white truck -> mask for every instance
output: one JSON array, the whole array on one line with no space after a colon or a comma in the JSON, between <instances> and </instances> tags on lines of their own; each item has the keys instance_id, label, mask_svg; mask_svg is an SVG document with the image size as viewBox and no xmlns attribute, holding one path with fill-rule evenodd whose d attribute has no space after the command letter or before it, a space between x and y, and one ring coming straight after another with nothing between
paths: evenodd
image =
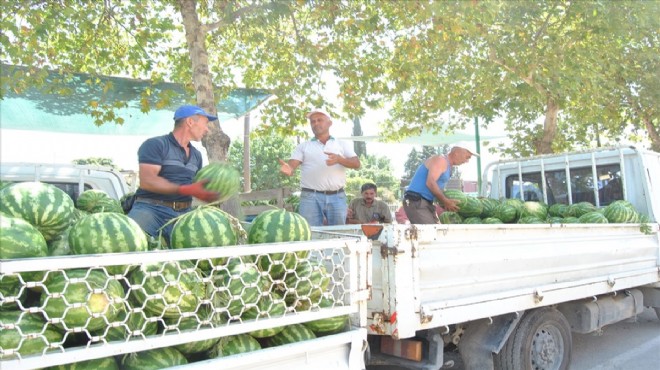
<instances>
[{"instance_id":1,"label":"white truck","mask_svg":"<svg viewBox=\"0 0 660 370\"><path fill-rule=\"evenodd\" d=\"M70 349L55 343L50 346L60 352L43 354L48 362L55 364L149 349L345 314L352 315L351 328L346 332L303 342L224 358L191 363L188 367L255 368L362 368L367 364L388 364L420 369L439 369L444 365L445 351L457 348L467 369L567 369L571 358L571 332L587 333L640 313L646 305L660 311L660 154L624 147L495 162L484 171L484 184L480 195L495 198L518 196L522 199L569 204L587 200L602 207L617 199L626 199L651 220L642 224L532 224L386 225L368 240L359 225L317 227L310 242L165 251L97 256L72 256L31 260L1 261L0 274L8 275L26 271L125 264L307 250L324 261L332 274L332 294L344 304L332 308L288 313L283 317L237 323L189 332L173 329L157 336L143 336L138 331L132 340L124 342L104 342L103 337L91 337L90 346ZM4 365L37 368L44 362L42 355L0 361Z\"/></svg>"}]
</instances>

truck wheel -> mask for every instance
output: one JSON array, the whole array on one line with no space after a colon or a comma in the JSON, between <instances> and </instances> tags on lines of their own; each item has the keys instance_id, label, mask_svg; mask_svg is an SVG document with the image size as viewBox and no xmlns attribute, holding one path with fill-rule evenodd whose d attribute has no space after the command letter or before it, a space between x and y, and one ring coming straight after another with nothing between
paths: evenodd
<instances>
[{"instance_id":1,"label":"truck wheel","mask_svg":"<svg viewBox=\"0 0 660 370\"><path fill-rule=\"evenodd\" d=\"M499 353L494 356L495 369L520 370L561 370L568 369L571 357L572 339L569 323L559 311L553 308L540 308L526 313Z\"/></svg>"}]
</instances>

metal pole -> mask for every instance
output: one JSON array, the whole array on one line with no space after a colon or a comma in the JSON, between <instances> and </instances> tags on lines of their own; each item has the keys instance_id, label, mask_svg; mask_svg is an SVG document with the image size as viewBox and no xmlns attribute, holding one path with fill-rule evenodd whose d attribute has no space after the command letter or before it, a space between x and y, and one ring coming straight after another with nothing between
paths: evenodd
<instances>
[{"instance_id":1,"label":"metal pole","mask_svg":"<svg viewBox=\"0 0 660 370\"><path fill-rule=\"evenodd\" d=\"M475 135L476 152L480 156L476 158L477 160L477 189L481 189L482 181L481 159L480 140L478 117L474 117Z\"/></svg>"},{"instance_id":2,"label":"metal pole","mask_svg":"<svg viewBox=\"0 0 660 370\"><path fill-rule=\"evenodd\" d=\"M251 191L250 160L250 114L251 113L247 112L244 117L244 141L243 164L243 168L244 186L243 191L247 193Z\"/></svg>"}]
</instances>

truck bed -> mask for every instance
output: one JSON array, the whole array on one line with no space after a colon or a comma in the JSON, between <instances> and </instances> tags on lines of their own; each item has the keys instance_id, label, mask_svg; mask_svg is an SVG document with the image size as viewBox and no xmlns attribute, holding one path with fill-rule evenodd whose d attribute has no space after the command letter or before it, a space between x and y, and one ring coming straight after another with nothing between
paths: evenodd
<instances>
[{"instance_id":1,"label":"truck bed","mask_svg":"<svg viewBox=\"0 0 660 370\"><path fill-rule=\"evenodd\" d=\"M649 224L650 230L642 232L639 224L511 224L507 225L388 225L372 245L372 296L368 304L368 334L390 335L396 338L406 338L414 336L417 330L436 328L499 315L618 291L660 281L660 244L657 224ZM334 231L349 232L350 227L334 227Z\"/></svg>"}]
</instances>

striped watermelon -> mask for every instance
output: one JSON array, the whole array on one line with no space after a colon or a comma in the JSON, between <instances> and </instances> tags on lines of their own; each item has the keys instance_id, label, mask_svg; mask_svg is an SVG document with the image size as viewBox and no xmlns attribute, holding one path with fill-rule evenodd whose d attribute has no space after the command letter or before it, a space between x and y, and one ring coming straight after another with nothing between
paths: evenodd
<instances>
[{"instance_id":1,"label":"striped watermelon","mask_svg":"<svg viewBox=\"0 0 660 370\"><path fill-rule=\"evenodd\" d=\"M477 199L481 200L482 206L482 212L480 216L483 220L483 218L493 217L496 208L498 204L499 206L499 202L497 199L481 197Z\"/></svg>"},{"instance_id":2,"label":"striped watermelon","mask_svg":"<svg viewBox=\"0 0 660 370\"><path fill-rule=\"evenodd\" d=\"M209 339L195 341L191 341L174 346L175 349L179 350L182 354L187 355L208 351L218 342L219 338L211 338ZM179 319L167 319L165 320L168 325L176 325L179 331L183 332L190 331L204 330L213 327L210 323L203 324L194 316L190 316L188 317L183 317ZM176 330L172 330L172 332L177 332ZM165 334L169 333L167 330Z\"/></svg>"},{"instance_id":3,"label":"striped watermelon","mask_svg":"<svg viewBox=\"0 0 660 370\"><path fill-rule=\"evenodd\" d=\"M494 217L489 217L482 219L482 223L485 224L500 224L504 223L498 218Z\"/></svg>"},{"instance_id":4,"label":"striped watermelon","mask_svg":"<svg viewBox=\"0 0 660 370\"><path fill-rule=\"evenodd\" d=\"M0 298L0 311L14 310L18 310L22 307L25 307L25 304L28 298L28 291L25 289L21 289L24 284L19 280L18 275L0 274Z\"/></svg>"},{"instance_id":5,"label":"striped watermelon","mask_svg":"<svg viewBox=\"0 0 660 370\"><path fill-rule=\"evenodd\" d=\"M295 241L306 241L311 240L311 231L308 223L301 215L281 209L275 209L260 213L253 221L248 232L248 244L255 244L284 242ZM273 280L279 280L283 278L285 271L293 269L297 259L305 259L309 254L308 250L294 253L276 253L265 256L260 256L257 262L262 271L268 271Z\"/></svg>"},{"instance_id":6,"label":"striped watermelon","mask_svg":"<svg viewBox=\"0 0 660 370\"><path fill-rule=\"evenodd\" d=\"M478 199L470 196L466 196L463 203L458 212L462 217L476 217L480 216L483 211L483 206L482 202Z\"/></svg>"},{"instance_id":7,"label":"striped watermelon","mask_svg":"<svg viewBox=\"0 0 660 370\"><path fill-rule=\"evenodd\" d=\"M241 317L242 320L263 320L265 319L283 317L286 313L287 307L281 295L276 292L269 292L269 293L260 297L257 306L251 307L245 311ZM248 333L255 338L264 338L272 336L280 332L285 327L281 326L276 327L261 329Z\"/></svg>"},{"instance_id":8,"label":"striped watermelon","mask_svg":"<svg viewBox=\"0 0 660 370\"><path fill-rule=\"evenodd\" d=\"M314 332L316 336L334 334L342 331L346 326L349 321L349 315L341 315L332 317L305 322L302 324ZM319 308L331 308L337 305L332 297L324 296L319 303Z\"/></svg>"},{"instance_id":9,"label":"striped watermelon","mask_svg":"<svg viewBox=\"0 0 660 370\"><path fill-rule=\"evenodd\" d=\"M122 370L158 370L171 367L184 365L188 364L186 357L176 349L172 347L163 347L135 353L127 354L123 356L120 362L120 366Z\"/></svg>"},{"instance_id":10,"label":"striped watermelon","mask_svg":"<svg viewBox=\"0 0 660 370\"><path fill-rule=\"evenodd\" d=\"M276 289L281 290L284 295L285 301L289 307L293 307L298 308L302 305L314 305L318 304L323 294L328 289L331 279L327 272L325 267L321 261L304 260L300 260L297 265L294 271L286 273L284 279L284 285L279 285Z\"/></svg>"},{"instance_id":11,"label":"striped watermelon","mask_svg":"<svg viewBox=\"0 0 660 370\"><path fill-rule=\"evenodd\" d=\"M47 243L42 234L33 225L22 219L8 216L0 214L0 259L32 258L39 257L44 257L48 255L48 250ZM39 271L35 272L24 272L20 274L25 282L38 282L43 280L44 272Z\"/></svg>"},{"instance_id":12,"label":"striped watermelon","mask_svg":"<svg viewBox=\"0 0 660 370\"><path fill-rule=\"evenodd\" d=\"M551 224L559 224L563 223L563 219L564 218L555 216L551 216L547 218L546 221Z\"/></svg>"},{"instance_id":13,"label":"striped watermelon","mask_svg":"<svg viewBox=\"0 0 660 370\"><path fill-rule=\"evenodd\" d=\"M439 222L442 224L460 224L463 222L463 218L458 213L449 211L446 211L439 215Z\"/></svg>"},{"instance_id":14,"label":"striped watermelon","mask_svg":"<svg viewBox=\"0 0 660 370\"><path fill-rule=\"evenodd\" d=\"M40 297L40 303L50 319L61 318L67 329L83 327L90 331L100 330L106 326L106 320L111 323L125 310L124 299L124 289L119 281L109 278L105 273L98 270L76 269L49 273L45 283L45 288ZM77 303L82 303L80 307L70 307ZM101 317L92 318L96 314L101 314ZM79 279L76 283L71 279Z\"/></svg>"},{"instance_id":15,"label":"striped watermelon","mask_svg":"<svg viewBox=\"0 0 660 370\"><path fill-rule=\"evenodd\" d=\"M119 367L114 357L104 357L106 358L95 359L57 366L49 367L45 370L118 370Z\"/></svg>"},{"instance_id":16,"label":"striped watermelon","mask_svg":"<svg viewBox=\"0 0 660 370\"><path fill-rule=\"evenodd\" d=\"M201 271L196 270L193 263L186 260L175 262L154 263L141 265L130 273L128 279L132 287L130 297L135 306L141 307L148 317L179 318L183 312L196 312L199 303L205 298L206 290ZM153 277L151 272L159 272Z\"/></svg>"},{"instance_id":17,"label":"striped watermelon","mask_svg":"<svg viewBox=\"0 0 660 370\"><path fill-rule=\"evenodd\" d=\"M622 199L617 201L613 202L603 209L603 215L607 218L610 223L635 223L639 222L639 214L631 203Z\"/></svg>"},{"instance_id":18,"label":"striped watermelon","mask_svg":"<svg viewBox=\"0 0 660 370\"><path fill-rule=\"evenodd\" d=\"M477 217L467 217L469 218L465 218L462 223L465 224L481 224L482 222L481 218Z\"/></svg>"},{"instance_id":19,"label":"striped watermelon","mask_svg":"<svg viewBox=\"0 0 660 370\"><path fill-rule=\"evenodd\" d=\"M207 294L212 300L215 310L222 309L226 309L228 314L233 318L241 315L244 311L246 305L253 305L257 303L262 292L269 291L269 283L261 278L261 273L254 263L244 263L240 258L234 257L228 261L226 267L212 271L210 278L213 284L209 285Z\"/></svg>"},{"instance_id":20,"label":"striped watermelon","mask_svg":"<svg viewBox=\"0 0 660 370\"><path fill-rule=\"evenodd\" d=\"M204 180L208 180L204 187L208 190L219 193L219 202L225 201L231 197L237 195L240 189L240 173L230 165L226 163L213 162L215 163L210 163L198 171L194 179L195 182Z\"/></svg>"},{"instance_id":21,"label":"striped watermelon","mask_svg":"<svg viewBox=\"0 0 660 370\"><path fill-rule=\"evenodd\" d=\"M154 321L148 321L143 312L135 310L137 311L124 311L119 314L115 322L121 322L121 325L116 327L110 327L97 334L101 335L105 334L105 339L109 341L124 341L132 337L141 338L145 336L155 335L158 331L158 322Z\"/></svg>"},{"instance_id":22,"label":"striped watermelon","mask_svg":"<svg viewBox=\"0 0 660 370\"><path fill-rule=\"evenodd\" d=\"M23 219L19 218L2 215L0 213L0 259L30 258L37 257L44 257L48 255L48 251L47 242L37 228Z\"/></svg>"},{"instance_id":23,"label":"striped watermelon","mask_svg":"<svg viewBox=\"0 0 660 370\"><path fill-rule=\"evenodd\" d=\"M608 223L607 219L602 213L597 211L592 211L594 212L589 212L584 214L578 218L578 222L581 223Z\"/></svg>"},{"instance_id":24,"label":"striped watermelon","mask_svg":"<svg viewBox=\"0 0 660 370\"><path fill-rule=\"evenodd\" d=\"M288 325L279 333L273 336L266 339L268 346L271 347L299 342L309 340L316 338L314 332L302 324L291 324L293 325Z\"/></svg>"},{"instance_id":25,"label":"striped watermelon","mask_svg":"<svg viewBox=\"0 0 660 370\"><path fill-rule=\"evenodd\" d=\"M81 193L76 201L76 208L90 213L111 212L124 213L120 203L115 199L111 198L106 192L96 189L89 189Z\"/></svg>"},{"instance_id":26,"label":"striped watermelon","mask_svg":"<svg viewBox=\"0 0 660 370\"><path fill-rule=\"evenodd\" d=\"M0 190L0 212L4 213L11 216L22 218L37 228L42 234L47 241L52 240L69 226L74 207L72 199L63 191L55 186L50 184L38 182L23 182L6 187Z\"/></svg>"},{"instance_id":27,"label":"striped watermelon","mask_svg":"<svg viewBox=\"0 0 660 370\"><path fill-rule=\"evenodd\" d=\"M461 191L453 189L447 189L443 191L444 196L449 199L456 200L456 205L460 208L458 209L463 208L466 204L467 199L469 195L467 195Z\"/></svg>"},{"instance_id":28,"label":"striped watermelon","mask_svg":"<svg viewBox=\"0 0 660 370\"><path fill-rule=\"evenodd\" d=\"M63 335L50 324L47 324L41 313L32 313L17 311L0 311L0 350L0 360L7 360L17 357L13 355L4 354L3 352L12 350L23 356L27 356L33 354L40 354L47 348L49 344L62 344L63 340Z\"/></svg>"},{"instance_id":29,"label":"striped watermelon","mask_svg":"<svg viewBox=\"0 0 660 370\"><path fill-rule=\"evenodd\" d=\"M545 220L548 215L548 207L543 203L535 201L525 201L520 217L534 217L540 220Z\"/></svg>"},{"instance_id":30,"label":"striped watermelon","mask_svg":"<svg viewBox=\"0 0 660 370\"><path fill-rule=\"evenodd\" d=\"M578 218L587 213L597 211L597 208L592 203L588 202L577 202L579 203L572 204L567 207L566 216L570 216Z\"/></svg>"},{"instance_id":31,"label":"striped watermelon","mask_svg":"<svg viewBox=\"0 0 660 370\"><path fill-rule=\"evenodd\" d=\"M136 222L124 214L116 213L104 213L106 212L86 215L75 223L69 232L69 244L73 253L78 255L85 254L139 252L148 250L147 236ZM125 266L110 266L106 268L109 273L114 274L124 274L126 269Z\"/></svg>"},{"instance_id":32,"label":"striped watermelon","mask_svg":"<svg viewBox=\"0 0 660 370\"><path fill-rule=\"evenodd\" d=\"M547 223L547 221L534 216L522 216L524 217L520 217L517 223L522 224L543 224Z\"/></svg>"},{"instance_id":33,"label":"striped watermelon","mask_svg":"<svg viewBox=\"0 0 660 370\"><path fill-rule=\"evenodd\" d=\"M260 343L253 337L247 334L239 334L221 338L219 342L208 352L208 357L211 358L225 357L237 354L255 351L261 349Z\"/></svg>"},{"instance_id":34,"label":"striped watermelon","mask_svg":"<svg viewBox=\"0 0 660 370\"><path fill-rule=\"evenodd\" d=\"M568 205L560 203L556 203L551 205L548 209L548 213L550 216L559 217L566 217L566 214L568 210Z\"/></svg>"},{"instance_id":35,"label":"striped watermelon","mask_svg":"<svg viewBox=\"0 0 660 370\"><path fill-rule=\"evenodd\" d=\"M170 245L172 249L190 248L211 247L237 245L238 240L238 236L227 213L215 207L209 206L198 207L178 218L172 230L170 241ZM208 272L213 268L208 260L201 260L198 265L203 271ZM215 266L220 266L226 264L226 258L215 258L210 261Z\"/></svg>"},{"instance_id":36,"label":"striped watermelon","mask_svg":"<svg viewBox=\"0 0 660 370\"><path fill-rule=\"evenodd\" d=\"M494 217L500 220L504 223L515 223L519 216L519 211L517 207L511 202L503 201L495 208Z\"/></svg>"},{"instance_id":37,"label":"striped watermelon","mask_svg":"<svg viewBox=\"0 0 660 370\"><path fill-rule=\"evenodd\" d=\"M579 223L579 221L577 217L574 217L570 216L568 217L564 217L562 223L566 224L570 224Z\"/></svg>"}]
</instances>

